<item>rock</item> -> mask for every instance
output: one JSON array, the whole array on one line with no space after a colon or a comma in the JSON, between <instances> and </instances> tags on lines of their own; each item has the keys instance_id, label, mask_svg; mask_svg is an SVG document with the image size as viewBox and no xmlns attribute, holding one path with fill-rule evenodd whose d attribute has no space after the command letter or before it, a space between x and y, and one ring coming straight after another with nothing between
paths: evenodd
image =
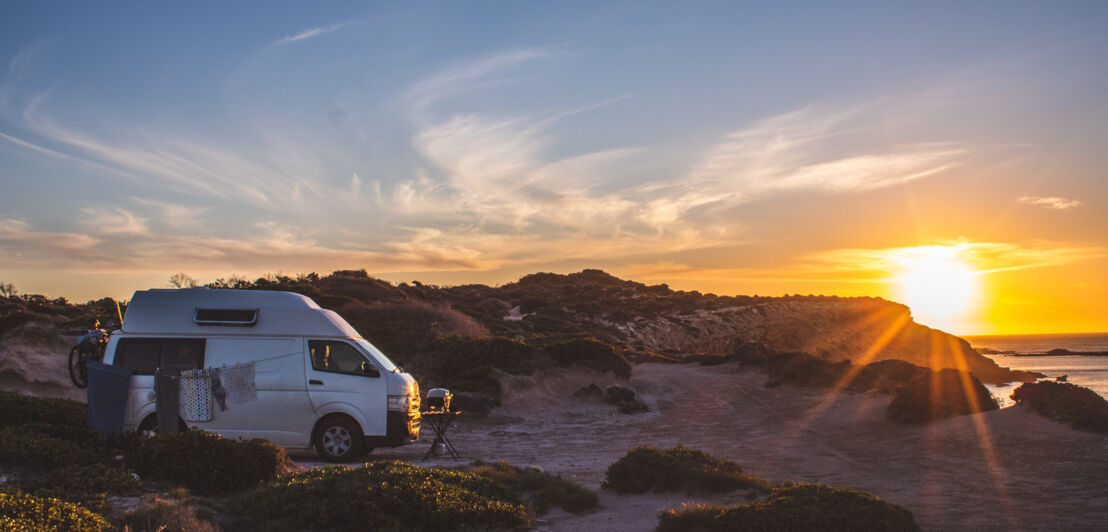
<instances>
[{"instance_id":1,"label":"rock","mask_svg":"<svg viewBox=\"0 0 1108 532\"><path fill-rule=\"evenodd\" d=\"M75 387L70 379L68 371L68 354L74 340L63 336L52 323L34 321L21 324L0 336L0 388L34 396L62 398L86 401L86 391Z\"/></svg>"},{"instance_id":2,"label":"rock","mask_svg":"<svg viewBox=\"0 0 1108 532\"><path fill-rule=\"evenodd\" d=\"M633 389L619 386L611 386L604 391L604 402L618 407L620 412L630 414L630 413L645 412L650 409L638 398L636 393Z\"/></svg>"},{"instance_id":3,"label":"rock","mask_svg":"<svg viewBox=\"0 0 1108 532\"><path fill-rule=\"evenodd\" d=\"M602 398L604 395L604 390L594 383L593 383L576 391L573 395L573 397L586 398Z\"/></svg>"}]
</instances>

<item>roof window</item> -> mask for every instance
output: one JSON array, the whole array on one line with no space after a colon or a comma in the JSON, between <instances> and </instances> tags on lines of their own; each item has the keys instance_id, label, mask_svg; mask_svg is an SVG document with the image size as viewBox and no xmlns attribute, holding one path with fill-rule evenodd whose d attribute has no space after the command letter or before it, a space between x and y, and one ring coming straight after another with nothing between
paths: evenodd
<instances>
[{"instance_id":1,"label":"roof window","mask_svg":"<svg viewBox=\"0 0 1108 532\"><path fill-rule=\"evenodd\" d=\"M206 308L197 308L195 313L194 320L198 325L225 326L253 326L257 323L258 309Z\"/></svg>"}]
</instances>

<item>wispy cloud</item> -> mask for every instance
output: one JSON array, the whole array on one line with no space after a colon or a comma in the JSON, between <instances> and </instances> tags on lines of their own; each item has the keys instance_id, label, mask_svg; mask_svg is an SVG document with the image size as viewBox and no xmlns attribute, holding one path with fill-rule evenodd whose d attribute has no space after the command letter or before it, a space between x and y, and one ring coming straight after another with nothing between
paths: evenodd
<instances>
[{"instance_id":1,"label":"wispy cloud","mask_svg":"<svg viewBox=\"0 0 1108 532\"><path fill-rule=\"evenodd\" d=\"M130 211L121 208L93 207L80 209L84 217L82 225L93 228L96 233L103 235L145 235L149 233L146 218Z\"/></svg>"},{"instance_id":2,"label":"wispy cloud","mask_svg":"<svg viewBox=\"0 0 1108 532\"><path fill-rule=\"evenodd\" d=\"M70 157L64 154L38 145L0 132L0 137L8 141L17 145L55 158L64 159L69 159Z\"/></svg>"},{"instance_id":3,"label":"wispy cloud","mask_svg":"<svg viewBox=\"0 0 1108 532\"><path fill-rule=\"evenodd\" d=\"M836 146L831 141L849 131L848 120L858 113L852 110L818 113L810 108L772 117L730 134L721 142L707 151L685 178L693 186L715 185L727 187L739 196L747 197L782 190L811 189L838 192L865 191L905 183L931 175L961 163L966 155L964 150L949 145L930 143L893 146L874 153L852 153Z\"/></svg>"},{"instance_id":4,"label":"wispy cloud","mask_svg":"<svg viewBox=\"0 0 1108 532\"><path fill-rule=\"evenodd\" d=\"M162 223L169 227L179 229L192 229L200 226L200 215L212 209L208 207L193 207L157 200L132 197L132 201L149 209L161 219Z\"/></svg>"},{"instance_id":5,"label":"wispy cloud","mask_svg":"<svg viewBox=\"0 0 1108 532\"><path fill-rule=\"evenodd\" d=\"M292 35L285 36L272 42L271 45L276 46L288 44L313 38L341 29L345 27L366 22L363 20L358 20L334 24L329 26L311 28Z\"/></svg>"},{"instance_id":6,"label":"wispy cloud","mask_svg":"<svg viewBox=\"0 0 1108 532\"><path fill-rule=\"evenodd\" d=\"M1019 198L1020 202L1032 205L1044 207L1057 210L1065 210L1074 208L1081 205L1081 201L1077 200L1060 197L1048 197L1027 196Z\"/></svg>"},{"instance_id":7,"label":"wispy cloud","mask_svg":"<svg viewBox=\"0 0 1108 532\"><path fill-rule=\"evenodd\" d=\"M101 171L107 171L131 181L145 184L156 183L169 190L194 196L228 198L267 208L298 208L306 199L343 196L344 192L329 188L322 183L327 177L327 167L311 152L311 147L281 137L273 133L257 134L258 150L267 153L266 158L244 150L210 143L177 138L172 135L136 134L130 139L94 135L63 126L38 111L36 103L23 112L26 126L38 136L65 151L52 150L13 138L7 139L22 146L54 156L68 158Z\"/></svg>"},{"instance_id":8,"label":"wispy cloud","mask_svg":"<svg viewBox=\"0 0 1108 532\"><path fill-rule=\"evenodd\" d=\"M542 48L523 48L497 52L483 57L459 62L432 75L412 85L405 93L405 98L416 112L422 112L438 101L461 94L482 86L487 86L492 83L489 79L490 74L546 56L549 52Z\"/></svg>"}]
</instances>

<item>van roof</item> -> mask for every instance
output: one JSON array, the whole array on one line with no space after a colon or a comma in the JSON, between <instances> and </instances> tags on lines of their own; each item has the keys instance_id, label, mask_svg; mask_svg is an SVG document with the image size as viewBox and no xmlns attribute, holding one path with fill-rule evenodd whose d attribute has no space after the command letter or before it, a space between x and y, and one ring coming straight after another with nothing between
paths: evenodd
<instances>
[{"instance_id":1,"label":"van roof","mask_svg":"<svg viewBox=\"0 0 1108 532\"><path fill-rule=\"evenodd\" d=\"M213 289L199 287L183 289L153 289L136 291L128 305L121 331L130 334L154 334L292 336L361 337L342 317L332 311L323 309L310 298L297 293L257 290ZM198 319L198 310L217 313L221 310L256 310L256 320L248 326L238 322L221 323L215 320Z\"/></svg>"}]
</instances>

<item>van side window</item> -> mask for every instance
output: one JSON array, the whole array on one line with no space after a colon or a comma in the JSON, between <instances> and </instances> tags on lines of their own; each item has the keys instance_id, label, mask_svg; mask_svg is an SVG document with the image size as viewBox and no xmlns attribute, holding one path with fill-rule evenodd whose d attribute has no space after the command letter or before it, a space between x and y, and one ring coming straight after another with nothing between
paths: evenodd
<instances>
[{"instance_id":1,"label":"van side window","mask_svg":"<svg viewBox=\"0 0 1108 532\"><path fill-rule=\"evenodd\" d=\"M362 363L367 360L359 351L349 344L339 341L330 341L310 340L309 347L313 368L318 371L322 371L363 376Z\"/></svg>"},{"instance_id":2,"label":"van side window","mask_svg":"<svg viewBox=\"0 0 1108 532\"><path fill-rule=\"evenodd\" d=\"M205 339L182 339L136 338L124 338L119 340L113 365L131 368L136 375L153 375L156 369L173 372L182 370L202 368L204 363Z\"/></svg>"}]
</instances>

